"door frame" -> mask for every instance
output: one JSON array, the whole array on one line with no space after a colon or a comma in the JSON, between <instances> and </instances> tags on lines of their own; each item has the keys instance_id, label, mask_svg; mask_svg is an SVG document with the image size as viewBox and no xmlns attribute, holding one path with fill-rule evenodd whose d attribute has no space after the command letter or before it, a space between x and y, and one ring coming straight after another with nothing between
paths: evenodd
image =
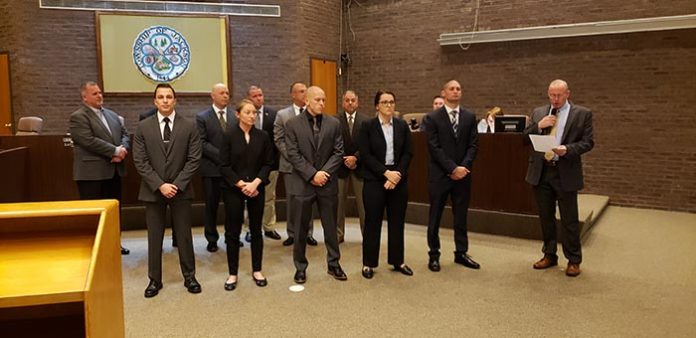
<instances>
[{"instance_id":1,"label":"door frame","mask_svg":"<svg viewBox=\"0 0 696 338\"><path fill-rule=\"evenodd\" d=\"M16 130L16 126L12 99L13 95L12 90L11 66L10 57L10 52L8 51L0 50L0 55L7 55L7 67L8 77L9 111L9 123L11 123L10 135L14 135ZM4 125L1 125L0 127L4 128Z\"/></svg>"}]
</instances>

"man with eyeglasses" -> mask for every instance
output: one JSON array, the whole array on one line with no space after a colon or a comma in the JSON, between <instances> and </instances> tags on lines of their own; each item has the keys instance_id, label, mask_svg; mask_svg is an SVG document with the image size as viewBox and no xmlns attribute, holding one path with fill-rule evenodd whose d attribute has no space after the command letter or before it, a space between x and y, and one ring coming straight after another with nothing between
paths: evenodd
<instances>
[{"instance_id":1,"label":"man with eyeglasses","mask_svg":"<svg viewBox=\"0 0 696 338\"><path fill-rule=\"evenodd\" d=\"M437 110L427 114L423 121L424 128L427 134L428 146L430 156L429 167L429 196L430 204L428 228L429 261L428 268L434 272L440 271L440 250L439 229L441 218L447 199L451 197L452 203L454 238L455 243L454 262L472 269L479 269L480 265L471 258L468 254L467 215L471 191L471 171L477 151L478 135L475 115L472 111L460 106L461 96L461 86L457 80L449 80L443 87L441 93L445 100L445 104Z\"/></svg>"},{"instance_id":2,"label":"man with eyeglasses","mask_svg":"<svg viewBox=\"0 0 696 338\"><path fill-rule=\"evenodd\" d=\"M556 225L556 204L560 211L562 235L562 245L564 256L569 260L565 273L568 277L576 277L581 273L580 266L582 259L577 199L577 192L584 187L581 155L591 150L594 146L592 120L592 114L589 109L572 103L568 100L570 91L566 82L559 79L550 83L547 93L549 104L534 109L528 125L524 131L525 135L537 134L554 136L559 145L546 153L534 152L530 157L526 179L533 187L539 208L539 217L542 229L543 239L542 251L544 255L540 260L533 264L533 268L539 270L549 268L558 265Z\"/></svg>"}]
</instances>

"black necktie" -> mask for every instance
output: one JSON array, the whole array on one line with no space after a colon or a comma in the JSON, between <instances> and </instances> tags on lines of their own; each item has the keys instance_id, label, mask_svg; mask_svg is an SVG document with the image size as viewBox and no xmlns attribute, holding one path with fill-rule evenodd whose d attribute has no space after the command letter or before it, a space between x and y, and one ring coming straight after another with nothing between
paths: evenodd
<instances>
[{"instance_id":1,"label":"black necktie","mask_svg":"<svg viewBox=\"0 0 696 338\"><path fill-rule=\"evenodd\" d=\"M313 119L313 133L314 141L315 145L318 145L319 139L319 134L320 130L319 126L318 117L315 116Z\"/></svg>"},{"instance_id":2,"label":"black necktie","mask_svg":"<svg viewBox=\"0 0 696 338\"><path fill-rule=\"evenodd\" d=\"M170 119L167 117L166 116L163 120L165 124L163 134L163 139L166 145L170 140L171 134L171 130L169 125Z\"/></svg>"}]
</instances>

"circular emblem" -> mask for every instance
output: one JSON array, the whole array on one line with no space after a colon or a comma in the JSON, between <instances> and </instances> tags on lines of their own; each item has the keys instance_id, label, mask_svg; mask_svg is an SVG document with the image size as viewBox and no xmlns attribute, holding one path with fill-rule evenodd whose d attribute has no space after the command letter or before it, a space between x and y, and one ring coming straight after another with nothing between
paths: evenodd
<instances>
[{"instance_id":1,"label":"circular emblem","mask_svg":"<svg viewBox=\"0 0 696 338\"><path fill-rule=\"evenodd\" d=\"M133 62L140 72L148 78L157 82L170 82L184 75L190 64L191 56L190 48L184 36L170 27L164 26L152 26L142 31L136 38L133 45Z\"/></svg>"}]
</instances>

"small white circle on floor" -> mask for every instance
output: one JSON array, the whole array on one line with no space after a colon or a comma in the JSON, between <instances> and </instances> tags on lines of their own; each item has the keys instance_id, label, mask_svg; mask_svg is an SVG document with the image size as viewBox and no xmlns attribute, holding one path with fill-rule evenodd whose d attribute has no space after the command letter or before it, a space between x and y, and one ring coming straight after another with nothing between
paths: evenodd
<instances>
[{"instance_id":1,"label":"small white circle on floor","mask_svg":"<svg viewBox=\"0 0 696 338\"><path fill-rule=\"evenodd\" d=\"M296 284L297 285L291 285L289 288L290 291L295 292L302 292L304 290L304 286Z\"/></svg>"}]
</instances>

